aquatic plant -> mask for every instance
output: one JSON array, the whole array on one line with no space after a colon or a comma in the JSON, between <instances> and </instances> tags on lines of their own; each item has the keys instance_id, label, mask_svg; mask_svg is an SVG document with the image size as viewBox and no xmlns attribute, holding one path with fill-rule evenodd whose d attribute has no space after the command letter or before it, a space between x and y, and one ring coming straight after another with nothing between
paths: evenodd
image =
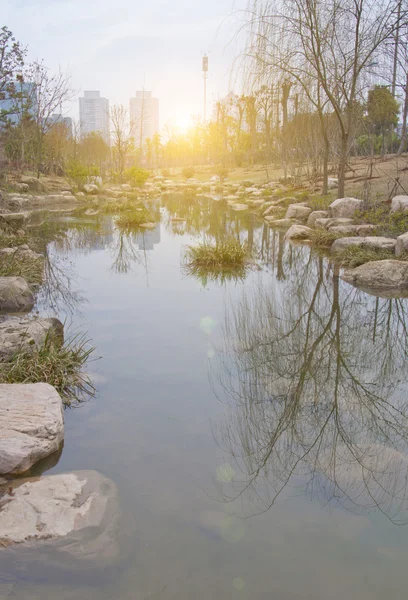
<instances>
[{"instance_id":1,"label":"aquatic plant","mask_svg":"<svg viewBox=\"0 0 408 600\"><path fill-rule=\"evenodd\" d=\"M196 246L186 246L184 253L184 257L185 265L190 267L213 268L244 266L248 258L248 248L246 243L242 243L234 238L227 238L215 242L215 244L207 242L203 242Z\"/></svg>"},{"instance_id":2,"label":"aquatic plant","mask_svg":"<svg viewBox=\"0 0 408 600\"><path fill-rule=\"evenodd\" d=\"M65 406L70 406L75 403L79 403L94 395L96 391L89 376L83 371L83 367L94 351L94 347L90 346L88 338L78 335L73 337L61 345L59 337L49 334L42 346L29 351L16 353L9 362L2 364L0 375L0 383L31 383L44 382L53 386L61 396Z\"/></svg>"}]
</instances>

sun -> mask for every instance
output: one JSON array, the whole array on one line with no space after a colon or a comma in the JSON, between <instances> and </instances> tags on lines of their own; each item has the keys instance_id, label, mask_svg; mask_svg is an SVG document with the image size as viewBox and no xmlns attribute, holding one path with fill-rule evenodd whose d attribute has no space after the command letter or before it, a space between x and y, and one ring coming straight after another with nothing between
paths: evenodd
<instances>
[{"instance_id":1,"label":"sun","mask_svg":"<svg viewBox=\"0 0 408 600\"><path fill-rule=\"evenodd\" d=\"M177 131L182 134L186 134L191 127L192 125L191 117L190 116L180 115L175 118L174 124Z\"/></svg>"}]
</instances>

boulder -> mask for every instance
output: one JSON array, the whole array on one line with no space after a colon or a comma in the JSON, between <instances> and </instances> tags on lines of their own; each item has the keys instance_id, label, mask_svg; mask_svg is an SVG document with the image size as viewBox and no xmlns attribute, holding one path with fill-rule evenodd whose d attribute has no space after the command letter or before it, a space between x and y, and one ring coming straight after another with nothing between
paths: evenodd
<instances>
[{"instance_id":1,"label":"boulder","mask_svg":"<svg viewBox=\"0 0 408 600\"><path fill-rule=\"evenodd\" d=\"M408 290L408 262L389 259L387 260L373 261L366 263L354 269L349 269L345 271L342 277L346 282L356 285L357 287L384 290Z\"/></svg>"},{"instance_id":2,"label":"boulder","mask_svg":"<svg viewBox=\"0 0 408 600\"><path fill-rule=\"evenodd\" d=\"M362 210L363 206L363 201L355 198L350 197L348 198L341 198L336 200L330 204L329 209L329 214L331 218L342 217L349 218L353 217L358 210Z\"/></svg>"},{"instance_id":3,"label":"boulder","mask_svg":"<svg viewBox=\"0 0 408 600\"><path fill-rule=\"evenodd\" d=\"M20 226L26 223L30 216L30 212L19 212L15 213L4 213L0 214L0 220L8 225L13 226Z\"/></svg>"},{"instance_id":4,"label":"boulder","mask_svg":"<svg viewBox=\"0 0 408 600\"><path fill-rule=\"evenodd\" d=\"M312 229L306 226L300 225L294 224L296 225L292 225L285 235L285 240L299 240L308 239L311 233L312 233Z\"/></svg>"},{"instance_id":5,"label":"boulder","mask_svg":"<svg viewBox=\"0 0 408 600\"><path fill-rule=\"evenodd\" d=\"M366 224L360 225L356 224L340 225L334 225L330 226L330 223L328 228L330 232L351 235L357 235L363 237L372 233L375 229L375 225L364 225Z\"/></svg>"},{"instance_id":6,"label":"boulder","mask_svg":"<svg viewBox=\"0 0 408 600\"><path fill-rule=\"evenodd\" d=\"M83 187L84 192L87 194L97 194L99 191L99 189L97 185L95 184L85 184ZM123 195L121 192L120 195Z\"/></svg>"},{"instance_id":7,"label":"boulder","mask_svg":"<svg viewBox=\"0 0 408 600\"><path fill-rule=\"evenodd\" d=\"M376 229L375 225L369 224L361 224L356 227L356 229L357 235L362 236L366 236L372 234L375 230Z\"/></svg>"},{"instance_id":8,"label":"boulder","mask_svg":"<svg viewBox=\"0 0 408 600\"><path fill-rule=\"evenodd\" d=\"M64 332L62 323L57 318L35 318L33 319L25 317L0 317L0 363L11 359L16 352L29 352L43 345L48 336L52 336L53 340L59 343L63 343L63 336Z\"/></svg>"},{"instance_id":9,"label":"boulder","mask_svg":"<svg viewBox=\"0 0 408 600\"><path fill-rule=\"evenodd\" d=\"M406 195L399 195L392 198L391 205L391 212L404 212L408 210L408 196Z\"/></svg>"},{"instance_id":10,"label":"boulder","mask_svg":"<svg viewBox=\"0 0 408 600\"><path fill-rule=\"evenodd\" d=\"M362 247L364 239L360 237L343 237L345 238L340 238L334 241L331 247L331 253L334 254L341 252L352 246L355 247Z\"/></svg>"},{"instance_id":11,"label":"boulder","mask_svg":"<svg viewBox=\"0 0 408 600\"><path fill-rule=\"evenodd\" d=\"M27 245L21 245L14 248L6 248L0 249L0 257L12 257L14 256L19 259L39 260L43 260L44 256L31 250Z\"/></svg>"},{"instance_id":12,"label":"boulder","mask_svg":"<svg viewBox=\"0 0 408 600\"><path fill-rule=\"evenodd\" d=\"M26 566L33 569L35 562L53 563L53 566L63 565L69 559L69 571L73 566L77 569L88 568L95 562L97 566L104 562L108 567L118 557L119 549L117 536L119 512L117 488L112 481L96 471L80 471L70 473L50 475L37 478L27 478L16 481L13 486L12 495L6 490L0 501L1 518L0 525L0 558L1 562L26 557ZM25 556L26 549L32 552Z\"/></svg>"},{"instance_id":13,"label":"boulder","mask_svg":"<svg viewBox=\"0 0 408 600\"><path fill-rule=\"evenodd\" d=\"M363 238L363 246L369 248L375 248L387 250L394 252L396 245L396 239L392 238L388 238L379 236L371 236Z\"/></svg>"},{"instance_id":14,"label":"boulder","mask_svg":"<svg viewBox=\"0 0 408 600\"><path fill-rule=\"evenodd\" d=\"M297 204L293 204L288 207L285 217L287 219L296 219L300 221L306 221L312 211L312 209L308 207Z\"/></svg>"},{"instance_id":15,"label":"boulder","mask_svg":"<svg viewBox=\"0 0 408 600\"><path fill-rule=\"evenodd\" d=\"M29 189L33 191L45 193L47 189L46 185L41 181L35 177L26 176L22 176L24 177L21 177L20 182L28 185Z\"/></svg>"},{"instance_id":16,"label":"boulder","mask_svg":"<svg viewBox=\"0 0 408 600\"><path fill-rule=\"evenodd\" d=\"M396 257L400 257L403 253L408 252L408 232L398 236L398 237L396 241L395 252Z\"/></svg>"},{"instance_id":17,"label":"boulder","mask_svg":"<svg viewBox=\"0 0 408 600\"><path fill-rule=\"evenodd\" d=\"M30 288L26 280L21 277L0 277L0 311L16 312L26 312L32 309L34 302L34 297Z\"/></svg>"},{"instance_id":18,"label":"boulder","mask_svg":"<svg viewBox=\"0 0 408 600\"><path fill-rule=\"evenodd\" d=\"M316 220L319 219L324 219L328 218L328 213L327 211L319 210L320 211L315 211L311 212L307 220L307 226L312 227L316 226Z\"/></svg>"},{"instance_id":19,"label":"boulder","mask_svg":"<svg viewBox=\"0 0 408 600\"><path fill-rule=\"evenodd\" d=\"M0 475L18 475L23 473L40 460L57 451L64 438L63 404L59 395L51 385L44 383L37 383L33 384L0 384Z\"/></svg>"},{"instance_id":20,"label":"boulder","mask_svg":"<svg viewBox=\"0 0 408 600\"><path fill-rule=\"evenodd\" d=\"M338 179L336 178L328 178L328 188L329 190L334 189L337 187L338 187Z\"/></svg>"},{"instance_id":21,"label":"boulder","mask_svg":"<svg viewBox=\"0 0 408 600\"><path fill-rule=\"evenodd\" d=\"M14 183L14 187L18 192L22 192L24 193L28 192L30 188L29 187L28 183L16 183L15 185Z\"/></svg>"}]
</instances>

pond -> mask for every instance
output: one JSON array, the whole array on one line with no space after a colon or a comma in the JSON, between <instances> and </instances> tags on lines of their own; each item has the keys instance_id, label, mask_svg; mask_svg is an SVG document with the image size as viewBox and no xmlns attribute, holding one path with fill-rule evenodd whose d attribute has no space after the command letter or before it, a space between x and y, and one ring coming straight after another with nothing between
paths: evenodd
<instances>
[{"instance_id":1,"label":"pond","mask_svg":"<svg viewBox=\"0 0 408 600\"><path fill-rule=\"evenodd\" d=\"M405 598L408 551L408 507L407 300L374 297L343 283L337 269L309 247L284 244L283 234L271 229L253 215L231 211L222 201L173 195L157 200L161 218L154 230L119 232L111 215L52 215L52 224L66 233L49 244L48 280L38 294L37 311L66 320L70 333L85 332L95 347L95 360L88 365L97 389L96 396L65 412L65 445L58 462L47 474L95 468L117 484L120 500L119 563L110 572L75 573L67 560L66 571L45 565L33 573L21 561L10 573L0 567L0 598L43 599L235 599L320 600ZM222 281L188 275L182 261L183 247L227 232L250 245L257 260L245 276Z\"/></svg>"}]
</instances>

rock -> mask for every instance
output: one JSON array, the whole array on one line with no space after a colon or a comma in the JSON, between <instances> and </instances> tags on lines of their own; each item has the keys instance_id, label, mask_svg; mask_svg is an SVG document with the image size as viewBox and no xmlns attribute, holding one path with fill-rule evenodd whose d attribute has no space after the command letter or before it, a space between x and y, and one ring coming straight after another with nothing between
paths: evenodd
<instances>
[{"instance_id":1,"label":"rock","mask_svg":"<svg viewBox=\"0 0 408 600\"><path fill-rule=\"evenodd\" d=\"M289 228L293 226L294 224L294 220L288 219L276 219L272 216L268 216L264 219L269 225L278 228Z\"/></svg>"},{"instance_id":2,"label":"rock","mask_svg":"<svg viewBox=\"0 0 408 600\"><path fill-rule=\"evenodd\" d=\"M358 236L358 226L356 225L350 224L352 225L343 225L333 226L329 228L329 231L333 233L344 235L348 235L352 236L357 234Z\"/></svg>"},{"instance_id":3,"label":"rock","mask_svg":"<svg viewBox=\"0 0 408 600\"><path fill-rule=\"evenodd\" d=\"M396 244L396 240L392 238L389 238L377 236L371 236L363 238L363 246L369 248L376 248L380 249L389 250L393 252L395 251Z\"/></svg>"},{"instance_id":4,"label":"rock","mask_svg":"<svg viewBox=\"0 0 408 600\"><path fill-rule=\"evenodd\" d=\"M338 179L336 178L328 178L328 188L329 190L334 189L337 187L338 187Z\"/></svg>"},{"instance_id":5,"label":"rock","mask_svg":"<svg viewBox=\"0 0 408 600\"><path fill-rule=\"evenodd\" d=\"M87 194L97 194L99 191L99 189L97 185L95 184L85 184L83 187L84 192ZM119 194L122 195L122 193Z\"/></svg>"},{"instance_id":6,"label":"rock","mask_svg":"<svg viewBox=\"0 0 408 600\"><path fill-rule=\"evenodd\" d=\"M296 219L302 221L306 221L312 211L312 209L308 207L297 204L293 204L288 207L285 217L287 219Z\"/></svg>"},{"instance_id":7,"label":"rock","mask_svg":"<svg viewBox=\"0 0 408 600\"><path fill-rule=\"evenodd\" d=\"M122 184L121 187L123 191L126 191L131 192L132 190L132 186L128 184Z\"/></svg>"},{"instance_id":8,"label":"rock","mask_svg":"<svg viewBox=\"0 0 408 600\"><path fill-rule=\"evenodd\" d=\"M248 209L248 205L246 204L234 203L230 205L233 210L236 211L243 211Z\"/></svg>"},{"instance_id":9,"label":"rock","mask_svg":"<svg viewBox=\"0 0 408 600\"><path fill-rule=\"evenodd\" d=\"M16 248L6 248L0 249L0 257L10 257L14 256L19 259L22 258L26 258L30 260L43 260L44 256L31 250L27 245L21 245Z\"/></svg>"},{"instance_id":10,"label":"rock","mask_svg":"<svg viewBox=\"0 0 408 600\"><path fill-rule=\"evenodd\" d=\"M408 252L408 232L398 236L398 237L396 241L395 252L396 257L400 257L403 253Z\"/></svg>"},{"instance_id":11,"label":"rock","mask_svg":"<svg viewBox=\"0 0 408 600\"><path fill-rule=\"evenodd\" d=\"M376 228L375 225L367 224L363 224L356 226L356 229L357 235L362 236L366 236L374 232Z\"/></svg>"},{"instance_id":12,"label":"rock","mask_svg":"<svg viewBox=\"0 0 408 600\"><path fill-rule=\"evenodd\" d=\"M292 225L285 235L285 240L289 240L308 239L312 231L312 229L306 226L302 225Z\"/></svg>"},{"instance_id":13,"label":"rock","mask_svg":"<svg viewBox=\"0 0 408 600\"><path fill-rule=\"evenodd\" d=\"M44 383L34 384L0 384L0 475L10 474L17 475L24 473L33 465L40 460L57 451L64 438L64 426L62 401L59 395L51 385Z\"/></svg>"},{"instance_id":14,"label":"rock","mask_svg":"<svg viewBox=\"0 0 408 600\"><path fill-rule=\"evenodd\" d=\"M24 193L29 191L30 187L29 187L28 183L16 183L14 186L14 187L17 191L22 192Z\"/></svg>"},{"instance_id":15,"label":"rock","mask_svg":"<svg viewBox=\"0 0 408 600\"><path fill-rule=\"evenodd\" d=\"M356 285L357 287L384 290L408 290L408 262L390 259L385 260L368 262L354 269L350 269L345 271L342 277L346 282Z\"/></svg>"},{"instance_id":16,"label":"rock","mask_svg":"<svg viewBox=\"0 0 408 600\"><path fill-rule=\"evenodd\" d=\"M1 561L6 560L9 554L24 553L26 548L36 550L26 564L33 566L32 561L65 562L67 558L79 560L75 566L80 568L79 561L85 561L88 568L91 562L111 564L118 556L117 528L119 515L117 489L113 482L96 471L79 471L77 472L22 479L13 485L13 495L6 494L0 502L1 507L0 538L7 547L0 551Z\"/></svg>"},{"instance_id":17,"label":"rock","mask_svg":"<svg viewBox=\"0 0 408 600\"><path fill-rule=\"evenodd\" d=\"M57 318L41 318L13 317L0 317L0 363L11 359L16 352L28 352L41 347L49 336L59 344L63 344L63 338L64 332L62 323Z\"/></svg>"},{"instance_id":18,"label":"rock","mask_svg":"<svg viewBox=\"0 0 408 600\"><path fill-rule=\"evenodd\" d=\"M45 184L35 177L23 176L25 177L21 177L20 182L28 185L30 190L38 192L43 192L44 194L47 190L47 188Z\"/></svg>"},{"instance_id":19,"label":"rock","mask_svg":"<svg viewBox=\"0 0 408 600\"><path fill-rule=\"evenodd\" d=\"M343 237L345 238L340 238L334 241L331 247L331 253L334 254L341 252L352 246L355 247L362 247L363 243L363 238L357 237Z\"/></svg>"},{"instance_id":20,"label":"rock","mask_svg":"<svg viewBox=\"0 0 408 600\"><path fill-rule=\"evenodd\" d=\"M331 218L342 217L349 218L353 217L358 210L362 210L364 204L362 200L350 197L351 198L341 198L336 200L330 204L329 209L329 214Z\"/></svg>"},{"instance_id":21,"label":"rock","mask_svg":"<svg viewBox=\"0 0 408 600\"><path fill-rule=\"evenodd\" d=\"M269 215L277 212L281 212L283 207L277 206L273 204L274 205L269 205L266 209L262 214L262 215L264 218Z\"/></svg>"},{"instance_id":22,"label":"rock","mask_svg":"<svg viewBox=\"0 0 408 600\"><path fill-rule=\"evenodd\" d=\"M26 280L21 277L0 277L0 311L16 312L26 312L32 309L34 302L34 298L31 290Z\"/></svg>"},{"instance_id":23,"label":"rock","mask_svg":"<svg viewBox=\"0 0 408 600\"><path fill-rule=\"evenodd\" d=\"M397 212L399 211L404 212L408 210L408 196L404 195L398 195L393 198L391 202L391 212Z\"/></svg>"},{"instance_id":24,"label":"rock","mask_svg":"<svg viewBox=\"0 0 408 600\"><path fill-rule=\"evenodd\" d=\"M18 212L16 213L4 213L0 214L0 221L2 221L9 225L16 226L25 224L28 220L30 216L30 212Z\"/></svg>"},{"instance_id":25,"label":"rock","mask_svg":"<svg viewBox=\"0 0 408 600\"><path fill-rule=\"evenodd\" d=\"M328 218L328 211L324 211L323 210L319 211L315 211L311 212L307 220L307 226L312 227L314 227L317 219L324 219Z\"/></svg>"}]
</instances>

